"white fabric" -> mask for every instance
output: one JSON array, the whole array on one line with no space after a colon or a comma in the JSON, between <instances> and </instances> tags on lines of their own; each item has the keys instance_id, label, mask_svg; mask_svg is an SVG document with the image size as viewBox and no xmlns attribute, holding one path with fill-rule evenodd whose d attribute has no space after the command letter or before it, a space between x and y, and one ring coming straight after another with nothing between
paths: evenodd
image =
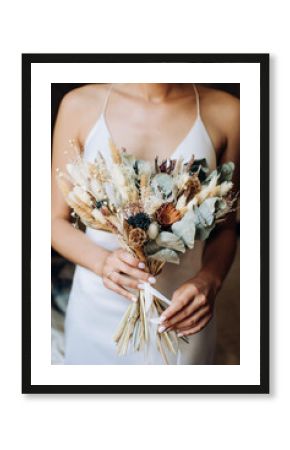
<instances>
[{"instance_id":1,"label":"white fabric","mask_svg":"<svg viewBox=\"0 0 290 450\"><path fill-rule=\"evenodd\" d=\"M128 306L128 300L104 287L101 277L81 266L76 267L65 319L65 351L64 364L165 364L156 346L150 346L150 356L143 351L139 352L130 351L127 355L119 357L116 353L115 344L112 337L120 321ZM214 355L216 326L214 318L201 332L189 337L189 344L180 341L177 355L167 354L170 364L212 364ZM181 256L180 265L166 264L154 287L170 299L175 289L197 272L201 265L203 242L197 241L194 248ZM196 93L197 107L197 117L190 131L178 146L171 157L175 158L181 155L187 160L194 154L197 159L206 158L211 171L216 167L216 154L210 138L199 113L199 101L197 89L193 84ZM110 135L103 111L101 115L89 134L84 149L84 157L93 161L97 151L101 151L105 158L110 158L108 142ZM119 243L116 236L102 231L87 229L85 234L98 245L110 250L118 249ZM108 96L104 104L107 104Z\"/></svg>"}]
</instances>

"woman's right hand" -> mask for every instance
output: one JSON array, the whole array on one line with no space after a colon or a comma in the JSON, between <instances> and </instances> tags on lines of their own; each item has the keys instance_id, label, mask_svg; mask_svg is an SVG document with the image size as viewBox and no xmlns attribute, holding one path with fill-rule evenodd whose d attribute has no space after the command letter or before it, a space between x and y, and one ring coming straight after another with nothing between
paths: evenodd
<instances>
[{"instance_id":1,"label":"woman's right hand","mask_svg":"<svg viewBox=\"0 0 290 450\"><path fill-rule=\"evenodd\" d=\"M140 285L145 281L154 284L156 280L150 273L145 272L145 264L129 253L122 249L118 249L108 254L109 255L105 258L102 270L102 277L104 286L120 295L121 295L132 301L137 301L137 296L133 294L127 289L138 289Z\"/></svg>"}]
</instances>

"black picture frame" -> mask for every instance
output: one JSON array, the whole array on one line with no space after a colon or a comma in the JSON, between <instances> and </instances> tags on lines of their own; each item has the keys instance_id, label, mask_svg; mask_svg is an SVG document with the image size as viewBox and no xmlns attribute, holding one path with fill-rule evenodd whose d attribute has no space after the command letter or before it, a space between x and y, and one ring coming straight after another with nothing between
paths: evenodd
<instances>
[{"instance_id":1,"label":"black picture frame","mask_svg":"<svg viewBox=\"0 0 290 450\"><path fill-rule=\"evenodd\" d=\"M269 182L269 65L270 55L266 53L261 54L253 53L196 54L188 53L169 54L125 53L74 54L22 54L22 393L42 394L69 393L82 394L216 394L269 394L269 193L270 189ZM31 67L33 63L118 63L122 64L131 63L254 63L260 65L260 384L256 385L89 385L32 385L31 380Z\"/></svg>"}]
</instances>

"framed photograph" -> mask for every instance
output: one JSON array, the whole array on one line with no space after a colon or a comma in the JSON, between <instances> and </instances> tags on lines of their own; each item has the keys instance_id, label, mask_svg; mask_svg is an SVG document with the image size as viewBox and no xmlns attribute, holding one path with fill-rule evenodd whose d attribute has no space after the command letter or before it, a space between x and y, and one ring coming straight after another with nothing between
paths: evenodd
<instances>
[{"instance_id":1,"label":"framed photograph","mask_svg":"<svg viewBox=\"0 0 290 450\"><path fill-rule=\"evenodd\" d=\"M269 54L190 54L22 54L22 61L22 281L22 393L162 393L166 394L223 393L269 393Z\"/></svg>"}]
</instances>

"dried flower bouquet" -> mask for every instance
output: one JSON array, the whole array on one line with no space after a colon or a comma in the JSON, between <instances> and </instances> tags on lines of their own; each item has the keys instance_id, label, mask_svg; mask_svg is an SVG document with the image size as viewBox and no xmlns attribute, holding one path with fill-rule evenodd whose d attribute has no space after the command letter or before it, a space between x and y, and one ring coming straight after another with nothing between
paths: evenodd
<instances>
[{"instance_id":1,"label":"dried flower bouquet","mask_svg":"<svg viewBox=\"0 0 290 450\"><path fill-rule=\"evenodd\" d=\"M133 254L146 264L146 269L153 275L158 275L166 262L178 264L180 254L194 247L195 240L205 240L218 222L222 221L229 212L233 210L236 197L232 195L234 163L228 162L210 173L205 160L196 160L193 155L187 163L181 158L174 160L165 160L160 164L156 156L154 164L138 159L127 153L125 149L119 150L110 139L111 158L109 164L99 151L93 163L87 161L78 154L66 166L66 173L58 171L59 183L68 205L73 209L73 214L77 217L88 227L116 234L120 241L120 245ZM159 317L170 301L146 282L138 293L138 302L130 304L113 338L116 343L118 354L125 355L130 347L137 352L152 343L153 338L165 362L167 362L166 351L176 353L179 339L174 331L159 333L157 324Z\"/></svg>"}]
</instances>

